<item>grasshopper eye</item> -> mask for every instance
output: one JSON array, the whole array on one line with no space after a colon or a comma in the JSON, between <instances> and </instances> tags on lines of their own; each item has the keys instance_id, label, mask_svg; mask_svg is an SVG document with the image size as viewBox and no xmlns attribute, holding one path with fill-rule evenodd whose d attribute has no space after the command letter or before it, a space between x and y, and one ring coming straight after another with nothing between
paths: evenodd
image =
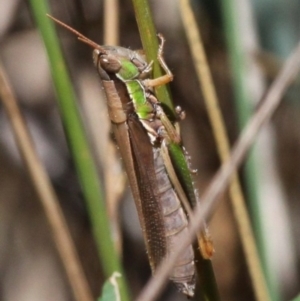
<instances>
[{"instance_id":1,"label":"grasshopper eye","mask_svg":"<svg viewBox=\"0 0 300 301\"><path fill-rule=\"evenodd\" d=\"M100 52L98 60L102 68L106 71L110 73L118 73L122 66L120 61L113 55L109 54L101 54Z\"/></svg>"}]
</instances>

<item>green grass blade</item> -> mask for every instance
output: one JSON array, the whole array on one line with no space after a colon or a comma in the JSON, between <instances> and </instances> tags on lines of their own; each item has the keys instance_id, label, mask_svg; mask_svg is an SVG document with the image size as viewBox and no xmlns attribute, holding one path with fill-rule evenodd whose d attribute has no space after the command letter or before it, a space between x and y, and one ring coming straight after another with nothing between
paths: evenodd
<instances>
[{"instance_id":1,"label":"green grass blade","mask_svg":"<svg viewBox=\"0 0 300 301\"><path fill-rule=\"evenodd\" d=\"M175 169L179 179L180 183L182 183L183 188L189 200L191 208L195 208L197 201L195 194L194 188L193 181L189 167L187 163L186 157L182 149L178 144L174 143L171 142L168 146L168 151L169 149L171 159L173 163L174 169Z\"/></svg>"},{"instance_id":2,"label":"green grass blade","mask_svg":"<svg viewBox=\"0 0 300 301\"><path fill-rule=\"evenodd\" d=\"M51 71L57 95L59 108L69 144L74 160L83 192L86 200L95 239L105 275L108 277L117 271L123 275L122 267L111 237L109 222L106 213L106 208L103 196L103 192L99 180L95 164L91 155L78 110L76 104L76 98L68 74L59 45L53 22L45 16L50 12L48 4L45 0L30 0L32 11L36 22L38 26L45 44L49 59ZM122 300L128 300L128 294L124 279L124 277L118 278Z\"/></svg>"},{"instance_id":3,"label":"green grass blade","mask_svg":"<svg viewBox=\"0 0 300 301\"><path fill-rule=\"evenodd\" d=\"M163 75L161 68L157 60L158 43L157 32L153 20L150 9L149 4L147 0L132 0L133 5L142 43L143 47L145 51L148 62L154 61L153 68L153 77L156 78ZM175 118L175 113L173 103L171 99L170 93L166 85L154 88L158 98L168 110L167 113L171 115L171 118Z\"/></svg>"}]
</instances>

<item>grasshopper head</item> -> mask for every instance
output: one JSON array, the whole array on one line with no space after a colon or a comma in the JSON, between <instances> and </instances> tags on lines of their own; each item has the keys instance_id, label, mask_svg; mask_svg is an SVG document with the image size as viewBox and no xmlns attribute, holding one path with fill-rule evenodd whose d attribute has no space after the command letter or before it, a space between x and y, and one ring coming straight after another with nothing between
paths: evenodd
<instances>
[{"instance_id":1,"label":"grasshopper head","mask_svg":"<svg viewBox=\"0 0 300 301\"><path fill-rule=\"evenodd\" d=\"M106 80L109 75L113 74L122 81L132 80L139 77L140 73L139 65L137 66L132 58L133 58L135 54L134 51L121 47L117 46L102 46L103 49L99 48L94 49L93 53L93 57L94 63L102 79Z\"/></svg>"},{"instance_id":2,"label":"grasshopper head","mask_svg":"<svg viewBox=\"0 0 300 301\"><path fill-rule=\"evenodd\" d=\"M80 41L88 45L93 48L93 60L102 80L111 80L110 75L113 74L123 81L138 78L140 75L145 73L144 70L148 66L144 67L145 62L140 54L136 52L122 47L114 46L101 46L86 37L76 30L55 18L49 15L46 15L54 21L67 29L77 36Z\"/></svg>"}]
</instances>

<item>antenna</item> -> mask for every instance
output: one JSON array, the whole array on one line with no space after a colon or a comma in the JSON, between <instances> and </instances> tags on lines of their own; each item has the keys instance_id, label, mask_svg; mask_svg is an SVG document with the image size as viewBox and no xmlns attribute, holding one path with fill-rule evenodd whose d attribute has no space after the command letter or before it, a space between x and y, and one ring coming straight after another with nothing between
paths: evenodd
<instances>
[{"instance_id":1,"label":"antenna","mask_svg":"<svg viewBox=\"0 0 300 301\"><path fill-rule=\"evenodd\" d=\"M79 32L61 21L55 18L48 14L45 15L63 27L67 29L76 35L78 39L79 40L84 43L90 46L94 49L97 49L101 51L101 53L106 53L106 52L102 47Z\"/></svg>"}]
</instances>

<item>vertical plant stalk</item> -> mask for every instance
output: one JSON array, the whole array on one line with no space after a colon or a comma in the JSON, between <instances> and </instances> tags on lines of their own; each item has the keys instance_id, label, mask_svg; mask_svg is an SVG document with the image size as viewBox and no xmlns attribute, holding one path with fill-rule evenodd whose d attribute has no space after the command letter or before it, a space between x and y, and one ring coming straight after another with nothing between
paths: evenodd
<instances>
[{"instance_id":1,"label":"vertical plant stalk","mask_svg":"<svg viewBox=\"0 0 300 301\"><path fill-rule=\"evenodd\" d=\"M135 11L135 15L143 47L145 51L148 62L154 61L153 68L153 78L159 77L163 75L161 68L157 60L158 46L157 32L153 21L149 4L147 0L132 0L133 6ZM155 88L155 92L158 99L169 109L171 113L175 116L174 109L170 94L165 84Z\"/></svg>"},{"instance_id":2,"label":"vertical plant stalk","mask_svg":"<svg viewBox=\"0 0 300 301\"><path fill-rule=\"evenodd\" d=\"M50 180L42 164L39 159L34 147L26 124L23 118L1 63L0 64L0 97L7 113L13 129L14 134L19 150L28 169L32 181L40 200L51 228L55 243L63 264L75 298L78 301L93 301L93 297L91 292L77 253L70 234L67 224Z\"/></svg>"},{"instance_id":3,"label":"vertical plant stalk","mask_svg":"<svg viewBox=\"0 0 300 301\"><path fill-rule=\"evenodd\" d=\"M112 240L109 221L107 215L106 208L100 183L95 164L90 151L77 107L74 93L63 58L58 39L56 35L54 25L46 16L50 10L46 0L30 0L31 8L45 44L50 62L50 66L57 95L59 107L66 133L85 199L91 222L92 228L104 274L108 278L115 272L120 272L123 276L118 279L122 301L129 299L128 292L123 271L120 260Z\"/></svg>"},{"instance_id":4,"label":"vertical plant stalk","mask_svg":"<svg viewBox=\"0 0 300 301\"><path fill-rule=\"evenodd\" d=\"M154 61L153 79L162 75L160 67L157 62L158 44L157 36L157 32L153 21L149 4L147 0L133 0L134 9L137 22L142 42L148 61ZM196 267L199 277L200 284L201 290L201 294L204 296L205 300L212 300L216 301L219 300L219 296L212 266L211 261L205 260L197 255L198 259L196 262ZM174 113L173 104L169 93L166 85L164 85L155 89L157 98L165 105ZM198 254L199 252L197 246L195 249Z\"/></svg>"},{"instance_id":5,"label":"vertical plant stalk","mask_svg":"<svg viewBox=\"0 0 300 301\"><path fill-rule=\"evenodd\" d=\"M104 19L104 45L111 45L113 46L118 45L119 41L119 1L117 0L106 0L103 2L104 6L104 11L103 15Z\"/></svg>"},{"instance_id":6,"label":"vertical plant stalk","mask_svg":"<svg viewBox=\"0 0 300 301\"><path fill-rule=\"evenodd\" d=\"M158 268L156 272L156 276L151 279L135 301L149 301L154 300L162 289L166 282L169 274L175 263L178 257L185 249L199 230L203 225L204 220L212 215L221 195L224 191L230 181L233 174L240 165L246 154L250 148L262 126L269 122L271 117L277 108L284 93L287 88L295 78L299 72L300 68L300 42L296 48L284 65L279 75L269 89L261 105L252 117L246 126L234 147L229 160L224 163L219 170L211 183L202 196L203 206L197 206L193 216L191 216L192 221L189 228L192 237L186 237L182 240L181 244L174 248L174 252L170 257L165 259Z\"/></svg>"},{"instance_id":7,"label":"vertical plant stalk","mask_svg":"<svg viewBox=\"0 0 300 301\"><path fill-rule=\"evenodd\" d=\"M181 10L183 22L188 39L200 85L202 89L206 106L212 127L217 146L218 152L222 163L226 162L230 156L230 149L229 140L227 136L224 123L209 67L208 64L201 37L200 29L197 28L197 24L189 2L189 0L181 0ZM248 215L244 197L238 177L237 172L234 172L229 188L230 198L238 226L238 228L254 289L257 300L264 301L270 300L266 283L260 262L251 225L250 219Z\"/></svg>"}]
</instances>

